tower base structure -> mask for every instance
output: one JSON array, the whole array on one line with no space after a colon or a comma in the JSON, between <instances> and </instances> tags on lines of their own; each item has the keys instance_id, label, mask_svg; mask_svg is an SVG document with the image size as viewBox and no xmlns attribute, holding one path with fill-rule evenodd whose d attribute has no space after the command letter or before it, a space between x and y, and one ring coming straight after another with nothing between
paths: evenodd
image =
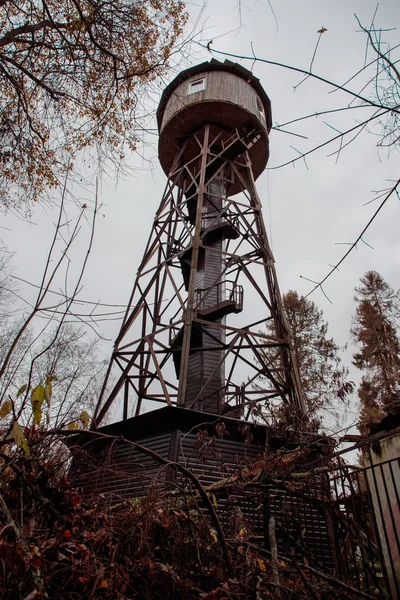
<instances>
[{"instance_id":1,"label":"tower base structure","mask_svg":"<svg viewBox=\"0 0 400 600\"><path fill-rule=\"evenodd\" d=\"M293 417L304 412L299 380L290 341L290 335L282 305L272 252L269 245L254 177L250 151L263 137L256 131L224 129L211 123L202 125L188 137L177 152L137 277L125 317L114 348L109 370L113 382L111 391L106 382L94 416L94 425L99 427L111 408L115 419L117 409L124 420L160 405L176 406L216 415L245 416L274 413L282 404L290 406ZM272 322L275 334L266 331L265 325Z\"/></svg>"},{"instance_id":2,"label":"tower base structure","mask_svg":"<svg viewBox=\"0 0 400 600\"><path fill-rule=\"evenodd\" d=\"M249 468L258 461L262 461L265 449L267 427L225 417L220 417L182 408L169 406L100 428L97 432L84 432L73 438L74 465L71 473L74 479L74 484L81 488L86 496L104 494L115 500L142 496L154 491L179 490L180 473L172 466L165 466L162 460L180 464L192 471L205 488L223 479L231 477L233 483L237 477L238 470ZM282 440L273 440L272 444L277 447L282 444ZM143 452L136 444L150 452Z\"/></svg>"}]
</instances>

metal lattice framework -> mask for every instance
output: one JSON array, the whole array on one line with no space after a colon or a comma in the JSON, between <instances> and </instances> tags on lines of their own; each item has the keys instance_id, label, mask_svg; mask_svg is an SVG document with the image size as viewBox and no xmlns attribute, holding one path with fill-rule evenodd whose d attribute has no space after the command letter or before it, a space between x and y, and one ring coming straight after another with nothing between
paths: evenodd
<instances>
[{"instance_id":1,"label":"metal lattice framework","mask_svg":"<svg viewBox=\"0 0 400 600\"><path fill-rule=\"evenodd\" d=\"M261 137L257 131L246 133L210 124L201 126L178 149L139 269L125 316L115 344L106 380L94 416L95 425L99 425L111 408L114 418L121 409L123 420L155 406L154 402L193 408L216 414L246 415L258 405L276 406L282 403L291 405L295 411L304 411L298 375L290 345L290 334L284 315L272 253L269 245L248 151ZM273 321L275 334L271 334L265 323Z\"/></svg>"}]
</instances>

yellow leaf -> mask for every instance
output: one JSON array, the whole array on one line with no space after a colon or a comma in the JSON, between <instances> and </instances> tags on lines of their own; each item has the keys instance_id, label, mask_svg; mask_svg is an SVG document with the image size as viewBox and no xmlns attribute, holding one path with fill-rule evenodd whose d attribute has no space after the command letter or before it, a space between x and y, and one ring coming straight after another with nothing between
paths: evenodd
<instances>
[{"instance_id":1,"label":"yellow leaf","mask_svg":"<svg viewBox=\"0 0 400 600\"><path fill-rule=\"evenodd\" d=\"M29 446L28 445L21 426L17 421L14 421L12 430L12 434L17 445L17 447L22 448L27 456L31 455L30 454Z\"/></svg>"},{"instance_id":2,"label":"yellow leaf","mask_svg":"<svg viewBox=\"0 0 400 600\"><path fill-rule=\"evenodd\" d=\"M218 541L218 536L216 530L212 528L210 528L210 534L214 542L217 543Z\"/></svg>"},{"instance_id":3,"label":"yellow leaf","mask_svg":"<svg viewBox=\"0 0 400 600\"><path fill-rule=\"evenodd\" d=\"M42 405L44 401L45 397L45 389L43 385L39 385L34 388L32 392L31 399L33 415L33 423L40 425L41 420L42 416Z\"/></svg>"},{"instance_id":4,"label":"yellow leaf","mask_svg":"<svg viewBox=\"0 0 400 600\"><path fill-rule=\"evenodd\" d=\"M42 416L42 410L38 407L36 403L34 405L34 402L32 407L33 417L33 423L39 425L40 425L41 420Z\"/></svg>"},{"instance_id":5,"label":"yellow leaf","mask_svg":"<svg viewBox=\"0 0 400 600\"><path fill-rule=\"evenodd\" d=\"M24 439L24 436L22 428L18 422L14 420L13 424L12 433L15 441L18 447L20 447L23 439Z\"/></svg>"},{"instance_id":6,"label":"yellow leaf","mask_svg":"<svg viewBox=\"0 0 400 600\"><path fill-rule=\"evenodd\" d=\"M49 408L50 406L52 394L52 384L51 379L50 381L46 381L46 384L44 390L44 398ZM49 379L48 377L47 380Z\"/></svg>"},{"instance_id":7,"label":"yellow leaf","mask_svg":"<svg viewBox=\"0 0 400 600\"><path fill-rule=\"evenodd\" d=\"M0 410L0 418L4 418L5 417L11 412L13 408L13 404L11 400L7 400L1 405Z\"/></svg>"},{"instance_id":8,"label":"yellow leaf","mask_svg":"<svg viewBox=\"0 0 400 600\"><path fill-rule=\"evenodd\" d=\"M217 508L217 499L214 493L210 493L209 496L210 497L215 508Z\"/></svg>"},{"instance_id":9,"label":"yellow leaf","mask_svg":"<svg viewBox=\"0 0 400 600\"><path fill-rule=\"evenodd\" d=\"M33 389L31 397L32 401L32 405L34 402L42 404L45 398L45 389L43 385L38 385Z\"/></svg>"},{"instance_id":10,"label":"yellow leaf","mask_svg":"<svg viewBox=\"0 0 400 600\"><path fill-rule=\"evenodd\" d=\"M265 573L267 569L266 568L265 561L259 558L257 560L258 566L261 572Z\"/></svg>"},{"instance_id":11,"label":"yellow leaf","mask_svg":"<svg viewBox=\"0 0 400 600\"><path fill-rule=\"evenodd\" d=\"M89 424L90 420L89 413L88 415L87 411L82 411L79 418L85 429L86 428L87 428Z\"/></svg>"},{"instance_id":12,"label":"yellow leaf","mask_svg":"<svg viewBox=\"0 0 400 600\"><path fill-rule=\"evenodd\" d=\"M24 393L27 388L27 384L25 384L21 386L17 393L17 398L18 398Z\"/></svg>"},{"instance_id":13,"label":"yellow leaf","mask_svg":"<svg viewBox=\"0 0 400 600\"><path fill-rule=\"evenodd\" d=\"M106 580L102 580L97 586L97 588L107 588L108 586L108 584Z\"/></svg>"},{"instance_id":14,"label":"yellow leaf","mask_svg":"<svg viewBox=\"0 0 400 600\"><path fill-rule=\"evenodd\" d=\"M70 423L69 423L67 427L69 431L70 430L75 430L79 429L79 424L76 422L72 422Z\"/></svg>"}]
</instances>

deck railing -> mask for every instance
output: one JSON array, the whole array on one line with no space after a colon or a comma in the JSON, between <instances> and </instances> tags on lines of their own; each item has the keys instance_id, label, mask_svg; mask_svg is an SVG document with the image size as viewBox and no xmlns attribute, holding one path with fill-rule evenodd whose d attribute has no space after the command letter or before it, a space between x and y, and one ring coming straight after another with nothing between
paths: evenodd
<instances>
[{"instance_id":1,"label":"deck railing","mask_svg":"<svg viewBox=\"0 0 400 600\"><path fill-rule=\"evenodd\" d=\"M217 310L225 304L230 303L234 306L235 311L241 311L243 308L243 286L239 285L232 281L225 280L207 288L196 290L195 305L198 310L213 309Z\"/></svg>"}]
</instances>

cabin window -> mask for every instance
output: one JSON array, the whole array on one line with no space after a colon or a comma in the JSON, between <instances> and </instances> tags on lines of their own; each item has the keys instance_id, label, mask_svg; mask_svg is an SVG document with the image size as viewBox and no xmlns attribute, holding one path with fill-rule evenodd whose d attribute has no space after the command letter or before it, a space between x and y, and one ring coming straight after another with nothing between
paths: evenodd
<instances>
[{"instance_id":1,"label":"cabin window","mask_svg":"<svg viewBox=\"0 0 400 600\"><path fill-rule=\"evenodd\" d=\"M265 119L264 110L262 103L258 96L256 96L256 107L259 113L261 113L262 118Z\"/></svg>"},{"instance_id":2,"label":"cabin window","mask_svg":"<svg viewBox=\"0 0 400 600\"><path fill-rule=\"evenodd\" d=\"M205 78L201 78L193 81L189 83L188 95L189 94L190 94L201 91L205 89Z\"/></svg>"}]
</instances>

